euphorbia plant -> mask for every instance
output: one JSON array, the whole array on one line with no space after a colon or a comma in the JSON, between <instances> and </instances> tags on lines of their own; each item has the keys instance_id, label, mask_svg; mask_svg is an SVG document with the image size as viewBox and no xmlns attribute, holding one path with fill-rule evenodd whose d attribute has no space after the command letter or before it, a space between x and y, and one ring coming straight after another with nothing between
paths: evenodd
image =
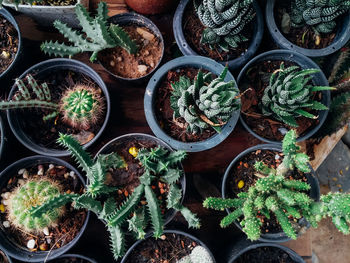
<instances>
[{"instance_id":1,"label":"euphorbia plant","mask_svg":"<svg viewBox=\"0 0 350 263\"><path fill-rule=\"evenodd\" d=\"M285 135L282 147L284 155L282 163L276 168L269 167L260 161L255 163L255 169L259 178L254 185L250 187L248 191L237 194L237 198L231 199L214 198L212 197L206 199L203 203L204 207L218 210L233 209L220 223L221 227L226 227L233 223L235 220L239 220L244 232L245 232L250 240L256 240L260 238L262 222L257 215L260 213L269 219L273 213L287 236L293 239L297 239L297 234L291 222L290 217L297 219L303 217L308 220L313 227L317 227L317 223L323 218L327 216L332 217L334 224L342 233L349 234L350 212L350 194L332 193L322 196L320 201L315 201L308 196L307 192L310 188L309 184L300 180L288 179L289 175L297 170L304 173L310 172L309 159L306 154L299 152L300 147L296 145L296 133L293 129Z\"/></svg>"}]
</instances>

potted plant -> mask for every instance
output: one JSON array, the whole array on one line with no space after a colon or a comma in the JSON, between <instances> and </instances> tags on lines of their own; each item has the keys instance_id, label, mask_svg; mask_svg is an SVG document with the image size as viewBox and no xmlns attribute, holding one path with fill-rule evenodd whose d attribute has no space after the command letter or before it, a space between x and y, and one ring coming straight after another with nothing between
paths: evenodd
<instances>
[{"instance_id":1,"label":"potted plant","mask_svg":"<svg viewBox=\"0 0 350 263\"><path fill-rule=\"evenodd\" d=\"M72 210L70 201L59 208L53 209L51 213L45 213L40 217L36 218L32 216L30 210L32 206L40 205L51 198L56 197L61 194L65 195L82 193L84 190L84 180L76 169L66 162L53 157L37 156L22 159L14 163L1 172L0 177L1 200L0 211L1 230L0 233L0 249L4 251L13 258L27 262L43 262L46 258L52 259L62 254L69 249L76 243L83 233L87 225L89 214L86 210Z\"/></svg>"},{"instance_id":2,"label":"potted plant","mask_svg":"<svg viewBox=\"0 0 350 263\"><path fill-rule=\"evenodd\" d=\"M228 215L221 220L220 227L226 227L238 220L244 232L250 240L254 241L259 239L267 224L273 228L276 224L280 226L286 236L292 239L296 239L300 228L298 223L298 219L305 218L312 227L317 227L317 223L322 219L326 217L332 218L335 226L344 234L350 234L348 223L350 214L349 204L350 198L350 194L334 193L329 193L320 197L320 200L314 199L309 196L311 187L307 179L303 177L297 179L298 174L310 173L309 159L306 154L299 152L300 147L296 145L296 134L295 130L290 130L284 138L282 147L284 156L282 161L279 161L279 165L273 165L269 159L255 162L254 167L254 175L257 179L250 183L246 190L236 194L235 198L228 198L224 188L228 186L223 185L223 198L208 198L203 202L204 207L219 210L227 209ZM245 181L238 181L238 188L245 184ZM242 162L243 166L250 166Z\"/></svg>"},{"instance_id":3,"label":"potted plant","mask_svg":"<svg viewBox=\"0 0 350 263\"><path fill-rule=\"evenodd\" d=\"M158 14L166 12L170 10L178 3L178 0L125 0L126 4L135 11L139 13L148 15L151 14Z\"/></svg>"},{"instance_id":4,"label":"potted plant","mask_svg":"<svg viewBox=\"0 0 350 263\"><path fill-rule=\"evenodd\" d=\"M322 72L317 65L310 59L302 55L292 51L284 50L274 50L262 54L256 57L247 64L241 71L238 77L238 85L242 93L245 92L242 96L241 122L246 129L256 137L261 140L270 143L280 143L289 128L296 128L299 142L307 139L313 135L323 124L327 116L330 103L330 90L335 89L328 86L327 80Z\"/></svg>"},{"instance_id":5,"label":"potted plant","mask_svg":"<svg viewBox=\"0 0 350 263\"><path fill-rule=\"evenodd\" d=\"M350 38L350 8L348 2L343 0L333 1L323 1L315 2L303 0L294 0L282 1L268 0L266 6L266 18L267 26L274 41L280 48L292 50L310 57L321 57L329 55L335 52L344 46Z\"/></svg>"},{"instance_id":6,"label":"potted plant","mask_svg":"<svg viewBox=\"0 0 350 263\"><path fill-rule=\"evenodd\" d=\"M8 121L11 129L19 141L33 151L44 155L59 156L66 156L70 154L55 144L59 133L62 132L73 134L86 148L94 143L101 134L106 126L110 112L110 104L108 91L104 83L97 73L87 66L79 61L64 59L52 59L37 64L30 68L19 77L12 88L8 97L9 101L1 101L0 105L0 109L7 110ZM29 110L23 111L24 108Z\"/></svg>"},{"instance_id":7,"label":"potted plant","mask_svg":"<svg viewBox=\"0 0 350 263\"><path fill-rule=\"evenodd\" d=\"M72 56L78 53L87 51L92 52L90 59L93 62L98 59L102 66L111 74L119 79L139 81L148 76L159 64L162 58L164 51L163 39L157 27L149 20L141 15L133 14L124 14L108 17L108 11L106 3L100 2L97 10L97 14L95 18L91 18L84 7L78 4L75 11L86 37L73 30L60 21L55 21L54 25L73 45L67 45L63 43L44 42L41 46L42 51L50 55L61 56Z\"/></svg>"},{"instance_id":8,"label":"potted plant","mask_svg":"<svg viewBox=\"0 0 350 263\"><path fill-rule=\"evenodd\" d=\"M234 79L228 69L211 59L197 56L185 56L173 60L162 66L153 76L149 82L145 92L144 105L146 118L149 125L156 136L170 144L174 149L180 149L192 152L207 150L221 143L233 130L238 120L240 104L240 96Z\"/></svg>"},{"instance_id":9,"label":"potted plant","mask_svg":"<svg viewBox=\"0 0 350 263\"><path fill-rule=\"evenodd\" d=\"M200 55L209 57L223 64L227 64L231 70L237 69L244 65L256 52L262 39L264 27L263 16L257 1L253 0L245 1L219 1L185 0L181 0L174 17L173 25L173 29L176 41L181 51L185 55Z\"/></svg>"},{"instance_id":10,"label":"potted plant","mask_svg":"<svg viewBox=\"0 0 350 263\"><path fill-rule=\"evenodd\" d=\"M41 25L46 26L51 26L52 22L58 19L69 25L75 27L79 26L78 20L74 17L74 10L77 5L89 6L89 0L69 0L65 1L49 0L40 0L36 1L30 0L22 0L24 1L16 0L0 0L0 8L2 4L3 5L12 8L33 18Z\"/></svg>"},{"instance_id":11,"label":"potted plant","mask_svg":"<svg viewBox=\"0 0 350 263\"><path fill-rule=\"evenodd\" d=\"M152 260L157 260L160 262L193 263L214 263L216 262L211 252L202 241L187 233L176 230L165 230L163 235L159 239L155 239L152 237L152 233L147 234L144 240L140 240L133 244L124 257L121 262L124 263L131 263L152 262Z\"/></svg>"},{"instance_id":12,"label":"potted plant","mask_svg":"<svg viewBox=\"0 0 350 263\"><path fill-rule=\"evenodd\" d=\"M69 263L73 262L78 263L96 263L98 262L93 259L89 258L82 255L74 254L65 254L49 262L54 263Z\"/></svg>"},{"instance_id":13,"label":"potted plant","mask_svg":"<svg viewBox=\"0 0 350 263\"><path fill-rule=\"evenodd\" d=\"M0 59L0 80L6 76L9 72L13 70L18 62L22 48L22 44L21 35L18 24L14 18L6 9L2 8L0 11L0 46L1 50Z\"/></svg>"}]
</instances>

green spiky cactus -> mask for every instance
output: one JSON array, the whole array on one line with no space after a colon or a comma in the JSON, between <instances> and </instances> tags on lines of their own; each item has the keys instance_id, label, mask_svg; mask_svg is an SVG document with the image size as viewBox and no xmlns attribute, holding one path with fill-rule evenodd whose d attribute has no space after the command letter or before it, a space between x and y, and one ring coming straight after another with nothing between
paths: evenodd
<instances>
[{"instance_id":1,"label":"green spiky cactus","mask_svg":"<svg viewBox=\"0 0 350 263\"><path fill-rule=\"evenodd\" d=\"M170 99L172 108L174 111L174 118L183 117L187 124L187 130L192 133L196 133L200 132L204 129L211 127L218 132L221 132L221 127L225 125L232 115L233 111L238 110L240 107L239 92L234 81L224 82L228 69L226 67L219 77L213 80L212 79L212 73L203 74L200 70L193 84L191 86L191 81L186 77L181 76L179 81L172 84L173 91Z\"/></svg>"},{"instance_id":2,"label":"green spiky cactus","mask_svg":"<svg viewBox=\"0 0 350 263\"><path fill-rule=\"evenodd\" d=\"M327 110L328 108L320 102L313 100L313 96L314 92L325 90L331 90L335 88L324 86L315 86L309 83L312 79L311 74L319 73L319 69L311 69L299 70L299 66L284 67L284 63L281 63L280 68L272 73L269 84L265 89L261 104L262 108L262 113L266 116L271 116L278 120L283 122L293 127L299 127L295 119L297 117L302 116L316 119L317 117L304 109Z\"/></svg>"},{"instance_id":3,"label":"green spiky cactus","mask_svg":"<svg viewBox=\"0 0 350 263\"><path fill-rule=\"evenodd\" d=\"M207 249L201 246L197 246L192 250L191 254L185 257L176 262L179 263L212 263L214 262Z\"/></svg>"},{"instance_id":4,"label":"green spiky cactus","mask_svg":"<svg viewBox=\"0 0 350 263\"><path fill-rule=\"evenodd\" d=\"M253 6L252 7L253 0L193 0L195 11L202 24L206 27L202 34L201 43L205 44L209 44L210 48L214 49L217 45L224 51L229 51L229 48L237 48L240 43L248 40L242 33L245 26L254 18L255 14Z\"/></svg>"},{"instance_id":5,"label":"green spiky cactus","mask_svg":"<svg viewBox=\"0 0 350 263\"><path fill-rule=\"evenodd\" d=\"M117 25L108 23L108 14L107 4L104 2L100 2L97 9L97 14L95 18L91 17L84 6L80 4L77 5L75 9L76 15L85 34L81 34L70 28L65 24L57 20L54 23L54 27L74 45L67 45L63 43L55 42L44 42L41 46L42 51L50 55L61 56L61 57L68 56L70 57L81 52L92 52L90 59L92 62L96 60L99 52L105 49L112 48L119 46L125 49L131 54L136 54L138 50L137 45L123 29Z\"/></svg>"},{"instance_id":6,"label":"green spiky cactus","mask_svg":"<svg viewBox=\"0 0 350 263\"><path fill-rule=\"evenodd\" d=\"M312 26L317 34L322 33L332 33L336 26L336 19L341 15L347 13L350 9L350 0L321 0L317 1L313 0L293 0L291 4L291 26L296 27L301 27L307 25Z\"/></svg>"}]
</instances>

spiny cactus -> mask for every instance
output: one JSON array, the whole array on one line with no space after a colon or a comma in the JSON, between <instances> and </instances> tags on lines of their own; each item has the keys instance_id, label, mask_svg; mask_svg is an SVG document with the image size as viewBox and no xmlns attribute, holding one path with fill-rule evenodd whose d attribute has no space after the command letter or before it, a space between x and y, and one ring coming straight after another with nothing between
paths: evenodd
<instances>
[{"instance_id":1,"label":"spiny cactus","mask_svg":"<svg viewBox=\"0 0 350 263\"><path fill-rule=\"evenodd\" d=\"M78 4L75 9L76 15L85 34L81 34L70 28L65 24L58 20L54 21L54 27L70 41L74 46L70 46L63 43L53 42L44 42L41 46L41 50L50 55L61 56L61 57L68 56L70 57L81 52L93 52L90 58L92 62L96 60L99 52L105 49L112 48L119 46L125 49L131 54L137 53L138 49L137 45L123 29L117 25L108 23L108 10L106 2L100 2L97 9L97 14L94 19L90 16L86 9L83 5Z\"/></svg>"},{"instance_id":2,"label":"spiny cactus","mask_svg":"<svg viewBox=\"0 0 350 263\"><path fill-rule=\"evenodd\" d=\"M201 246L197 246L192 250L191 254L185 257L176 262L179 263L212 263L214 262L207 249Z\"/></svg>"},{"instance_id":3,"label":"spiny cactus","mask_svg":"<svg viewBox=\"0 0 350 263\"><path fill-rule=\"evenodd\" d=\"M350 9L350 0L318 0L320 1L312 0L293 0L291 4L291 26L296 27L300 27L306 25L312 26L317 34L322 33L332 33L336 25L336 19L341 15L347 13Z\"/></svg>"},{"instance_id":4,"label":"spiny cactus","mask_svg":"<svg viewBox=\"0 0 350 263\"><path fill-rule=\"evenodd\" d=\"M51 110L53 112L43 117L43 120L47 120L55 117L60 114L62 115L62 120L72 127L81 130L86 130L99 121L103 112L104 106L104 102L99 92L94 88L81 84L77 84L73 87L67 89L58 103L51 102L51 94L49 89L47 83L39 85L33 77L30 74L25 77L26 85L23 80L16 79L15 84L18 88L18 92L13 97L11 101L0 101L0 110L34 108L38 108ZM35 98L33 100L31 92L35 94Z\"/></svg>"},{"instance_id":5,"label":"spiny cactus","mask_svg":"<svg viewBox=\"0 0 350 263\"><path fill-rule=\"evenodd\" d=\"M254 18L255 14L252 4L254 0L193 0L195 11L202 24L206 27L202 34L201 43L205 44L209 44L210 48L214 49L217 44L223 51L229 51L229 48L237 48L240 43L248 40L242 33L242 31L247 24Z\"/></svg>"},{"instance_id":6,"label":"spiny cactus","mask_svg":"<svg viewBox=\"0 0 350 263\"><path fill-rule=\"evenodd\" d=\"M204 129L211 127L218 132L222 131L220 127L225 125L227 121L231 118L233 111L238 110L240 107L239 92L234 81L224 82L228 70L227 66L218 78L212 80L212 73L203 74L200 70L194 82L191 86L191 81L187 77L181 76L179 81L172 84L173 91L170 99L172 108L174 111L174 118L183 117L188 125L187 130L192 133L196 133L200 132Z\"/></svg>"},{"instance_id":7,"label":"spiny cactus","mask_svg":"<svg viewBox=\"0 0 350 263\"><path fill-rule=\"evenodd\" d=\"M299 66L284 67L284 63L281 63L280 68L272 73L270 78L269 85L265 88L263 97L262 98L262 113L266 116L272 116L276 119L285 123L293 127L299 127L295 119L295 118L301 116L316 119L317 117L304 109L325 110L329 108L317 101L313 100L313 93L318 91L327 90L331 90L335 88L324 86L315 86L309 83L312 79L311 74L319 73L319 69L311 69L299 70Z\"/></svg>"}]
</instances>

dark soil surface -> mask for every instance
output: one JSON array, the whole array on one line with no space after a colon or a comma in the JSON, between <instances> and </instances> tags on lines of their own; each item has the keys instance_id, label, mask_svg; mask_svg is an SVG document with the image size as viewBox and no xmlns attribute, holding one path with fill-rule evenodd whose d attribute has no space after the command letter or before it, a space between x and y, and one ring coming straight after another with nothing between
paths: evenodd
<instances>
[{"instance_id":1,"label":"dark soil surface","mask_svg":"<svg viewBox=\"0 0 350 263\"><path fill-rule=\"evenodd\" d=\"M250 186L253 186L259 178L254 175L255 173L254 164L258 161L262 161L270 167L277 168L283 159L283 154L279 152L267 150L256 150L258 151L252 152L245 156L240 160L237 163L232 169L227 182L227 197L235 198L238 193L243 192L247 192ZM271 212L271 218L269 219L262 215L259 215L260 220L263 222L262 233L274 233L283 232L280 226L277 222L275 216ZM307 180L303 173L300 173L297 171L290 173L289 178L306 182ZM241 189L237 186L240 181L244 181L244 185Z\"/></svg>"},{"instance_id":2,"label":"dark soil surface","mask_svg":"<svg viewBox=\"0 0 350 263\"><path fill-rule=\"evenodd\" d=\"M72 257L70 257L68 258L56 259L52 261L49 262L53 263L91 263L91 262L84 259Z\"/></svg>"},{"instance_id":3,"label":"dark soil surface","mask_svg":"<svg viewBox=\"0 0 350 263\"><path fill-rule=\"evenodd\" d=\"M186 76L192 80L194 80L198 73L199 69L191 68L182 68L174 71L169 71L167 75L156 90L156 96L154 108L156 115L158 121L163 130L170 136L175 139L184 142L193 142L202 141L207 139L216 134L215 130L211 128L205 129L202 133L198 134L193 134L187 131L187 125L185 119L181 117L174 119L173 116L174 110L171 108L170 99L173 89L171 84L179 80L181 76Z\"/></svg>"},{"instance_id":4,"label":"dark soil surface","mask_svg":"<svg viewBox=\"0 0 350 263\"><path fill-rule=\"evenodd\" d=\"M24 110L17 110L16 113L18 116L20 124L24 132L37 144L50 149L62 149L62 147L56 143L60 133L67 134L72 134L81 144L85 144L94 138L101 128L105 119L105 113L102 114L99 122L88 130L84 131L74 128L65 123L60 116L44 121L43 117L52 112L51 111L40 109L28 109ZM53 102L58 102L66 89L80 83L98 89L104 102L103 91L86 75L66 70L52 72L50 75L42 76L37 80L39 84L45 82L47 83L50 89Z\"/></svg>"},{"instance_id":5,"label":"dark soil surface","mask_svg":"<svg viewBox=\"0 0 350 263\"><path fill-rule=\"evenodd\" d=\"M16 55L17 54L19 41L17 31L15 27L6 19L1 14L0 16L0 74L3 72L10 66L14 59Z\"/></svg>"},{"instance_id":6,"label":"dark soil surface","mask_svg":"<svg viewBox=\"0 0 350 263\"><path fill-rule=\"evenodd\" d=\"M260 247L255 249L247 251L236 260L235 259L234 263L286 263L295 263L295 262L289 255L289 254L278 248L274 247Z\"/></svg>"},{"instance_id":7,"label":"dark soil surface","mask_svg":"<svg viewBox=\"0 0 350 263\"><path fill-rule=\"evenodd\" d=\"M35 5L46 6L74 6L77 2L77 0L43 0L38 2L33 2L37 4Z\"/></svg>"},{"instance_id":8,"label":"dark soil surface","mask_svg":"<svg viewBox=\"0 0 350 263\"><path fill-rule=\"evenodd\" d=\"M148 74L158 65L162 56L162 42L155 34L145 27L139 27L135 25L131 25L127 26L123 26L123 28L138 45L139 49L137 54L130 54L123 48L119 47L103 50L98 57L103 66L107 68L111 72L116 75L124 78L133 79L139 78ZM143 34L143 36L141 32L147 32Z\"/></svg>"},{"instance_id":9,"label":"dark soil surface","mask_svg":"<svg viewBox=\"0 0 350 263\"><path fill-rule=\"evenodd\" d=\"M228 61L239 57L246 52L250 44L249 40L245 42L240 43L238 48L230 48L228 52L221 51L220 48L214 50L210 48L208 44L200 44L201 37L205 27L200 21L195 12L193 7L192 0L185 10L183 18L183 29L185 38L188 43L195 52L202 56L209 57L215 60L220 61ZM251 21L242 32L247 39L251 39L253 35L253 19L252 23Z\"/></svg>"},{"instance_id":10,"label":"dark soil surface","mask_svg":"<svg viewBox=\"0 0 350 263\"><path fill-rule=\"evenodd\" d=\"M0 229L5 232L9 239L27 251L27 245L28 241L34 239L36 244L34 249L31 251L41 251L39 250L47 251L59 248L67 244L73 240L82 228L87 215L86 210L76 210L68 203L65 208L65 213L58 221L57 225L49 228L49 235L47 236L41 231L34 233L28 233L20 229L16 228L12 225L8 228L6 228L1 224ZM48 164L44 164L44 174L42 177L47 177L56 182L59 183L62 188L62 193L83 193L84 187L77 176L78 175L70 175L70 171L65 167L57 165L50 169ZM41 176L37 175L39 166L35 166L31 167L24 167L28 172L28 176L17 174L10 178L5 188L1 189L1 193L12 192L19 184L24 182L29 179L37 179ZM7 220L6 205L5 208L5 213L0 213L0 219L2 223Z\"/></svg>"},{"instance_id":11,"label":"dark soil surface","mask_svg":"<svg viewBox=\"0 0 350 263\"><path fill-rule=\"evenodd\" d=\"M302 27L297 28L291 27L290 32L286 35L281 29L281 23L284 12L285 11L290 14L291 12L291 6L290 1L276 1L276 5L275 8L274 13L276 24L279 28L280 32L290 41L300 47L310 49L319 49L324 48L330 45L333 41L336 35L336 32L326 34L322 33L320 35L320 41L317 45L315 32L312 27L307 25ZM339 25L341 21L337 20L337 25ZM335 32L337 29L335 27Z\"/></svg>"},{"instance_id":12,"label":"dark soil surface","mask_svg":"<svg viewBox=\"0 0 350 263\"><path fill-rule=\"evenodd\" d=\"M162 263L166 262L171 263L175 263L183 257L189 255L191 252L198 244L189 238L182 235L172 234L165 234L159 239L149 238L144 241L137 246L127 258L126 263Z\"/></svg>"},{"instance_id":13,"label":"dark soil surface","mask_svg":"<svg viewBox=\"0 0 350 263\"><path fill-rule=\"evenodd\" d=\"M260 107L261 100L264 94L264 90L268 86L270 77L275 70L280 68L281 61L264 61L256 64L246 71L246 75L241 79L240 88L242 94L245 90L250 89L243 94L241 98L242 102L242 107L241 111L243 119L252 130L259 135L264 138L276 141L281 141L287 131L293 128L296 129L298 135L301 136L305 134L319 123L319 119L312 119L301 116L296 118L299 127L295 128L290 126L271 117L267 117L262 114ZM319 92L314 95L314 99L320 101L322 94ZM296 65L289 62L284 62L286 67ZM305 110L317 116L317 111L313 110Z\"/></svg>"}]
</instances>

